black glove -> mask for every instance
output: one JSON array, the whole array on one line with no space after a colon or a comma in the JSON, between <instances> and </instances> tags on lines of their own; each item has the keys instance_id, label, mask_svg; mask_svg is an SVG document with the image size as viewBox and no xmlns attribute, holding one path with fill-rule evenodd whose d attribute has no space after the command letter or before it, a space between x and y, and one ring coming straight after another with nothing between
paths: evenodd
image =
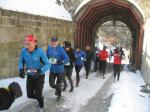
<instances>
[{"instance_id":1,"label":"black glove","mask_svg":"<svg viewBox=\"0 0 150 112\"><path fill-rule=\"evenodd\" d=\"M19 72L19 76L22 78L25 78L25 72L21 69Z\"/></svg>"},{"instance_id":2,"label":"black glove","mask_svg":"<svg viewBox=\"0 0 150 112\"><path fill-rule=\"evenodd\" d=\"M38 69L37 72L37 74L42 74L42 73L41 69Z\"/></svg>"},{"instance_id":3,"label":"black glove","mask_svg":"<svg viewBox=\"0 0 150 112\"><path fill-rule=\"evenodd\" d=\"M57 64L59 65L64 64L64 61L60 60L57 60Z\"/></svg>"}]
</instances>

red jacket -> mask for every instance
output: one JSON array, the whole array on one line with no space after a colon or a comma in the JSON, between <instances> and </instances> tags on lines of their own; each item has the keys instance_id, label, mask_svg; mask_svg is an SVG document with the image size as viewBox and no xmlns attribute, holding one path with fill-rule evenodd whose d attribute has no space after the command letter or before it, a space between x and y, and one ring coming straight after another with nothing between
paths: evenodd
<instances>
[{"instance_id":1,"label":"red jacket","mask_svg":"<svg viewBox=\"0 0 150 112\"><path fill-rule=\"evenodd\" d=\"M114 64L121 64L121 59L118 53L115 53L114 56Z\"/></svg>"},{"instance_id":2,"label":"red jacket","mask_svg":"<svg viewBox=\"0 0 150 112\"><path fill-rule=\"evenodd\" d=\"M99 59L103 61L106 61L108 57L108 52L105 50L101 50L98 55Z\"/></svg>"}]
</instances>

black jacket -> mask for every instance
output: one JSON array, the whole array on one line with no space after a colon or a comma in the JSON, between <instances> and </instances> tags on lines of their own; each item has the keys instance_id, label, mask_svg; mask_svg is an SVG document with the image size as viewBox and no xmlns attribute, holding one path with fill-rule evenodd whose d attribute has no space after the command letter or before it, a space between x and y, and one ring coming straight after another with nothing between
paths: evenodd
<instances>
[{"instance_id":1,"label":"black jacket","mask_svg":"<svg viewBox=\"0 0 150 112\"><path fill-rule=\"evenodd\" d=\"M8 90L4 88L0 88L0 110L5 110L9 109L13 102L14 102L15 98L13 94L13 92L9 91Z\"/></svg>"},{"instance_id":2,"label":"black jacket","mask_svg":"<svg viewBox=\"0 0 150 112\"><path fill-rule=\"evenodd\" d=\"M73 49L72 48L68 51L66 51L66 52L70 59L70 66L66 66L65 64L65 68L73 68L74 67L74 63L76 60L75 54Z\"/></svg>"},{"instance_id":3,"label":"black jacket","mask_svg":"<svg viewBox=\"0 0 150 112\"><path fill-rule=\"evenodd\" d=\"M120 48L119 54L122 60L125 56L125 54L123 50L121 49Z\"/></svg>"},{"instance_id":4,"label":"black jacket","mask_svg":"<svg viewBox=\"0 0 150 112\"><path fill-rule=\"evenodd\" d=\"M8 89L4 88L0 88L0 110L5 110L9 109L12 104L16 98L21 97L22 96L22 92L21 88L19 84L15 82L11 82L13 83L9 84Z\"/></svg>"},{"instance_id":5,"label":"black jacket","mask_svg":"<svg viewBox=\"0 0 150 112\"><path fill-rule=\"evenodd\" d=\"M90 50L85 50L86 56L86 61L84 62L91 62L92 59L94 59L94 52L93 52Z\"/></svg>"}]
</instances>

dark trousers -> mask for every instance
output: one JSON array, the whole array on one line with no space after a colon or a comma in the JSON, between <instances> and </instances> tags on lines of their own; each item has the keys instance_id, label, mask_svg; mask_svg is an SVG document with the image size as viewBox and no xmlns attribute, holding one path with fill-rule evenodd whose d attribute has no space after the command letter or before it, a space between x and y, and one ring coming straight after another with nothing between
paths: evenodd
<instances>
[{"instance_id":1,"label":"dark trousers","mask_svg":"<svg viewBox=\"0 0 150 112\"><path fill-rule=\"evenodd\" d=\"M15 97L12 91L9 91L5 88L0 88L0 111L4 110L8 110L11 106L15 99Z\"/></svg>"},{"instance_id":2,"label":"dark trousers","mask_svg":"<svg viewBox=\"0 0 150 112\"><path fill-rule=\"evenodd\" d=\"M85 62L84 64L86 72L86 76L87 78L91 69L91 62Z\"/></svg>"},{"instance_id":3,"label":"dark trousers","mask_svg":"<svg viewBox=\"0 0 150 112\"><path fill-rule=\"evenodd\" d=\"M121 64L113 64L114 72L114 77L115 79L117 74L117 80L119 81L120 76L120 72Z\"/></svg>"},{"instance_id":4,"label":"dark trousers","mask_svg":"<svg viewBox=\"0 0 150 112\"><path fill-rule=\"evenodd\" d=\"M95 69L95 73L97 71L99 60L97 58L94 62Z\"/></svg>"},{"instance_id":5,"label":"dark trousers","mask_svg":"<svg viewBox=\"0 0 150 112\"><path fill-rule=\"evenodd\" d=\"M76 82L79 83L80 79L80 75L79 74L82 68L83 67L79 65L75 65L76 77Z\"/></svg>"},{"instance_id":6,"label":"dark trousers","mask_svg":"<svg viewBox=\"0 0 150 112\"><path fill-rule=\"evenodd\" d=\"M103 76L105 75L105 70L107 65L107 61L100 60L99 63L99 68L100 72L104 75Z\"/></svg>"},{"instance_id":7,"label":"dark trousers","mask_svg":"<svg viewBox=\"0 0 150 112\"><path fill-rule=\"evenodd\" d=\"M109 56L109 61L111 61L112 60L112 56Z\"/></svg>"},{"instance_id":8,"label":"dark trousers","mask_svg":"<svg viewBox=\"0 0 150 112\"><path fill-rule=\"evenodd\" d=\"M32 77L28 76L27 79L27 86L26 84L27 90L27 97L30 98L37 99L38 103L39 101L39 105L42 109L44 106L44 99L42 98L44 98L42 94L43 89L44 85L44 81L45 77L44 75L40 75L39 77L35 79Z\"/></svg>"},{"instance_id":9,"label":"dark trousers","mask_svg":"<svg viewBox=\"0 0 150 112\"><path fill-rule=\"evenodd\" d=\"M65 68L65 70L63 80L64 86L67 87L67 83L65 77L67 77L70 83L71 87L73 87L73 83L72 76L73 68Z\"/></svg>"},{"instance_id":10,"label":"dark trousers","mask_svg":"<svg viewBox=\"0 0 150 112\"><path fill-rule=\"evenodd\" d=\"M49 79L49 83L52 88L56 89L57 93L58 91L58 96L61 96L61 92L62 90L61 85L63 77L63 73L50 73ZM56 80L57 78L57 82ZM56 81L56 85L55 83Z\"/></svg>"}]
</instances>

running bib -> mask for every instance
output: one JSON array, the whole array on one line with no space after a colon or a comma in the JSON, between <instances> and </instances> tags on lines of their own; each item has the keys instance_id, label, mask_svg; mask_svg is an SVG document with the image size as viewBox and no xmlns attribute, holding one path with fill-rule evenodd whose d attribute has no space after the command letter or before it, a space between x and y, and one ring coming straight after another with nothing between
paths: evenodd
<instances>
[{"instance_id":1,"label":"running bib","mask_svg":"<svg viewBox=\"0 0 150 112\"><path fill-rule=\"evenodd\" d=\"M49 61L51 64L57 64L57 59L53 57L54 58L50 58Z\"/></svg>"},{"instance_id":2,"label":"running bib","mask_svg":"<svg viewBox=\"0 0 150 112\"><path fill-rule=\"evenodd\" d=\"M86 61L86 59L82 57L81 58L82 61Z\"/></svg>"},{"instance_id":3,"label":"running bib","mask_svg":"<svg viewBox=\"0 0 150 112\"><path fill-rule=\"evenodd\" d=\"M70 66L70 65L69 61L68 63L65 63L65 66Z\"/></svg>"}]
</instances>

